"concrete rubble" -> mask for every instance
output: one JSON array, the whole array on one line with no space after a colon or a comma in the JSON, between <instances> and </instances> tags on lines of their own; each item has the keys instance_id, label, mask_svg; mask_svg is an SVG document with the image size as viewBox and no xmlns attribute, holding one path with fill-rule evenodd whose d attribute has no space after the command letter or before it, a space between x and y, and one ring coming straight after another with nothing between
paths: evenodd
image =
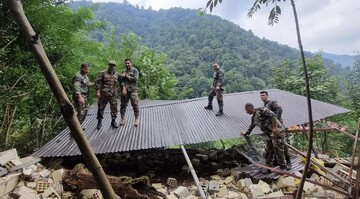
<instances>
[{"instance_id":1,"label":"concrete rubble","mask_svg":"<svg viewBox=\"0 0 360 199\"><path fill-rule=\"evenodd\" d=\"M25 158L20 158L14 148L0 153L0 199L73 199L77 198L88 199L99 199L103 198L100 191L96 189L84 189L77 193L65 189L63 183L63 178L64 170L61 166L61 162L52 161L48 169L38 162L41 160L30 156ZM226 199L275 198L293 198L292 194L296 191L299 181L293 177L284 175L281 176L277 179L267 179L263 180L253 179L248 175L239 174L234 168L236 168L226 156L231 157L231 153L227 154L214 150L206 150L204 149L193 155L192 163L196 171L204 169L205 164L210 171L205 175L199 175L200 186L208 199L222 198ZM179 175L169 176L163 180L151 184L152 187L170 199L196 199L200 198L199 192L192 179L188 165L183 163L178 171ZM304 186L305 198L346 198L345 196L333 191L325 190L323 187L306 182ZM129 152L122 154L117 154L105 160L100 160L105 164L129 164L128 160L132 158ZM328 186L333 186L332 182L322 176L314 174L310 178ZM157 165L162 164L157 158L151 155L147 155L154 162L148 163L144 156L136 158L141 161L145 164L152 164ZM333 169L336 173L345 175L348 171L346 166L339 164ZM152 167L146 167L154 170L143 170L145 174L154 179L158 174L157 170ZM217 164L215 168L212 168L211 163ZM184 180L183 176L187 176L186 184Z\"/></svg>"}]
</instances>

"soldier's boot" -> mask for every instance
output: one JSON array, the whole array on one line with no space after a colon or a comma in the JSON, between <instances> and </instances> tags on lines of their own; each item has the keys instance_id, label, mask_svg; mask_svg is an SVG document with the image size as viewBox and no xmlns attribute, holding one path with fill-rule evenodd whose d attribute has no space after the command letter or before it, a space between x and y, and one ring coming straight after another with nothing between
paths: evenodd
<instances>
[{"instance_id":1,"label":"soldier's boot","mask_svg":"<svg viewBox=\"0 0 360 199\"><path fill-rule=\"evenodd\" d=\"M138 126L140 123L139 118L135 118L134 126Z\"/></svg>"},{"instance_id":2,"label":"soldier's boot","mask_svg":"<svg viewBox=\"0 0 360 199\"><path fill-rule=\"evenodd\" d=\"M214 115L216 116L220 116L224 114L222 110L220 110Z\"/></svg>"},{"instance_id":3,"label":"soldier's boot","mask_svg":"<svg viewBox=\"0 0 360 199\"><path fill-rule=\"evenodd\" d=\"M287 162L286 164L286 168L287 170L291 170L292 169L292 165L291 162Z\"/></svg>"},{"instance_id":4,"label":"soldier's boot","mask_svg":"<svg viewBox=\"0 0 360 199\"><path fill-rule=\"evenodd\" d=\"M209 104L203 108L207 109L205 110L213 110L213 108L211 104Z\"/></svg>"},{"instance_id":5,"label":"soldier's boot","mask_svg":"<svg viewBox=\"0 0 360 199\"><path fill-rule=\"evenodd\" d=\"M113 118L111 124L112 127L114 128L118 128L119 127L115 120L115 118Z\"/></svg>"},{"instance_id":6,"label":"soldier's boot","mask_svg":"<svg viewBox=\"0 0 360 199\"><path fill-rule=\"evenodd\" d=\"M220 116L224 114L223 111L223 101L218 101L219 109L219 111L214 115L216 116Z\"/></svg>"},{"instance_id":7,"label":"soldier's boot","mask_svg":"<svg viewBox=\"0 0 360 199\"><path fill-rule=\"evenodd\" d=\"M97 130L101 129L102 125L102 120L100 119L98 119L98 123L96 128Z\"/></svg>"},{"instance_id":8,"label":"soldier's boot","mask_svg":"<svg viewBox=\"0 0 360 199\"><path fill-rule=\"evenodd\" d=\"M121 116L120 125L121 126L125 125L126 121L125 117L123 116Z\"/></svg>"},{"instance_id":9,"label":"soldier's boot","mask_svg":"<svg viewBox=\"0 0 360 199\"><path fill-rule=\"evenodd\" d=\"M281 164L280 167L281 170L283 170L287 169L287 166L285 164Z\"/></svg>"}]
</instances>

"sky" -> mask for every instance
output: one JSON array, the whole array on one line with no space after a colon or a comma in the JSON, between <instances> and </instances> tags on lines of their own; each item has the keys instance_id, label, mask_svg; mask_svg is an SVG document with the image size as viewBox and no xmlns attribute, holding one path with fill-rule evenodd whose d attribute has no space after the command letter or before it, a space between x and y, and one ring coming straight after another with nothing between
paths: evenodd
<instances>
[{"instance_id":1,"label":"sky","mask_svg":"<svg viewBox=\"0 0 360 199\"><path fill-rule=\"evenodd\" d=\"M358 55L360 50L360 16L360 0L295 0L295 4L299 21L303 50L314 52L321 51L336 54ZM295 48L299 48L296 32L295 22L290 0L278 2L278 5L281 7L282 13L279 18L279 22L272 26L268 25L268 17L271 9L274 4L270 4L268 7L264 6L254 14L252 18L247 18L247 13L254 0L223 0L222 3L217 5L211 14L216 15L233 22L246 30L251 30L257 37L264 38ZM148 9L150 5L153 10L166 9L174 7L188 8L193 9L204 8L208 0L128 0L129 4L143 6ZM122 3L124 0L114 0L110 1ZM95 0L98 2L104 2L109 0Z\"/></svg>"}]
</instances>

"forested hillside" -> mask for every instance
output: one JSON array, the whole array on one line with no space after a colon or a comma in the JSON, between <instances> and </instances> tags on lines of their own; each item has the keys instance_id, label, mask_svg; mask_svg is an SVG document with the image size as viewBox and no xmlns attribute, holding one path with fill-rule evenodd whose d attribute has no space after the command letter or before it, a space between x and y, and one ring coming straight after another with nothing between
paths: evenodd
<instances>
[{"instance_id":1,"label":"forested hillside","mask_svg":"<svg viewBox=\"0 0 360 199\"><path fill-rule=\"evenodd\" d=\"M219 61L225 71L226 87L227 93L268 88L277 88L304 95L303 71L298 59L299 52L295 49L264 39L257 38L251 31L245 31L235 24L212 15L198 16L196 10L182 9L178 8L156 11L122 4L108 3L95 4L87 1L74 2L69 5L62 2L50 0L23 1L25 12L35 31L39 33L47 55L70 99L72 95L71 84L72 77L79 69L81 63L85 62L91 64L90 79L93 81L101 70L106 70L109 58L118 61L118 70L122 70L124 58L130 58L141 73L139 84L139 95L141 99L182 99L206 96L212 80L212 62ZM11 14L5 3L0 3L0 128L0 150L16 147L21 155L30 153L56 135L65 125L58 105L42 73ZM360 77L360 57L356 58L351 75L344 76L346 71L328 60L307 53L307 59L312 97L324 101L345 106L355 111L345 117L340 117L339 121L353 128L355 119L359 115ZM90 103L95 102L94 90L90 89Z\"/></svg>"},{"instance_id":2,"label":"forested hillside","mask_svg":"<svg viewBox=\"0 0 360 199\"><path fill-rule=\"evenodd\" d=\"M111 3L102 3L97 5L86 1L76 2L71 6L75 8L82 6L90 6L95 7L95 14L98 20L105 20L111 23L115 28L117 34L133 32L142 38L141 42L158 52L167 54L166 66L175 74L179 81L177 88L180 94L179 98L192 98L206 95L211 80L212 72L211 63L215 61L219 61L225 71L226 81L226 92L230 93L234 92L263 89L272 87L270 80L273 68L277 68L281 66L285 59L289 59L292 63L292 67L297 67L299 54L298 50L277 43L266 39L261 39L254 35L251 31L247 31L235 24L216 16L209 15L199 16L195 10L176 8L165 10L156 11L137 7L127 4ZM102 31L97 31L92 37L102 41ZM333 65L338 69L342 71L341 67ZM329 66L333 62L327 62Z\"/></svg>"}]
</instances>

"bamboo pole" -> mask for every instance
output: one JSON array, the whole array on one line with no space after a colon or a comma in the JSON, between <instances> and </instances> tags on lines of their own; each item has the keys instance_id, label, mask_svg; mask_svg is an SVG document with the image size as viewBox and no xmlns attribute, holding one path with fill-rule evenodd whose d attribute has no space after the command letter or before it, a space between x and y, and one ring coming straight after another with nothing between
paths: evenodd
<instances>
[{"instance_id":1,"label":"bamboo pole","mask_svg":"<svg viewBox=\"0 0 360 199\"><path fill-rule=\"evenodd\" d=\"M355 138L358 138L359 130L359 128L357 128L356 131L354 144L353 148L351 161L349 173L349 177L348 179L351 184L352 177L353 163L354 165L355 155L358 143L358 139ZM358 125L359 126L360 124L360 120L359 118Z\"/></svg>"},{"instance_id":2,"label":"bamboo pole","mask_svg":"<svg viewBox=\"0 0 360 199\"><path fill-rule=\"evenodd\" d=\"M106 199L118 199L118 197L113 190L110 183L92 149L82 129L74 111L74 109L67 96L44 50L39 37L39 34L34 31L25 14L20 0L7 0L7 5L12 13L16 22L23 34L42 71L42 72L54 94L60 107L62 114L71 131L71 134L75 140L89 169L93 174L95 179L102 194Z\"/></svg>"}]
</instances>

